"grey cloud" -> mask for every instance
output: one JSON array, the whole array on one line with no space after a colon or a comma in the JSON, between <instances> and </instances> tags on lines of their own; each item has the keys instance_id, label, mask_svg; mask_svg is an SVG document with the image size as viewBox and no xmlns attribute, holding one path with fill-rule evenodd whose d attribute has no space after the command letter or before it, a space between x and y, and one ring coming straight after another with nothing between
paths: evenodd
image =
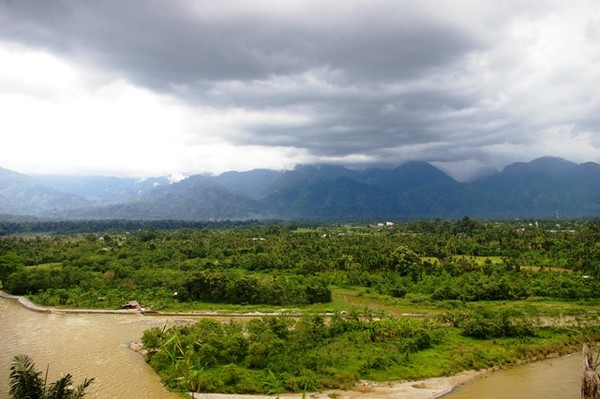
<instances>
[{"instance_id":1,"label":"grey cloud","mask_svg":"<svg viewBox=\"0 0 600 399\"><path fill-rule=\"evenodd\" d=\"M18 41L23 41L73 54L121 71L135 80L164 89L170 85L193 85L203 81L265 79L273 75L294 74L318 67L327 67L338 71L350 81L402 79L442 66L464 53L480 46L480 42L454 26L437 22L426 15L413 16L407 2L398 2L403 6L354 7L340 16L344 20L328 21L335 16L330 12L312 15L299 15L292 19L279 20L267 14L237 12L232 8L230 16L211 19L200 10L192 11L191 6L198 3L190 1L121 1L81 2L70 0L55 2L22 1L0 4L3 19L3 35Z\"/></svg>"},{"instance_id":2,"label":"grey cloud","mask_svg":"<svg viewBox=\"0 0 600 399\"><path fill-rule=\"evenodd\" d=\"M387 164L414 158L449 163L461 159L492 165L490 150L494 145L533 145L545 127L554 123L552 118L537 125L531 120L546 107L551 115L557 113L547 99L537 99L535 93L519 94L518 84L527 81L534 72L515 68L521 57L529 56L526 48L517 48L510 40L509 28L515 11L525 18L548 12L545 1L531 3L523 9L518 2L446 2L380 1L360 3L348 1L320 5L316 2L298 6L298 12L272 12L259 3L237 8L233 2L214 6L209 2L185 0L162 1L118 0L91 2L68 0L45 2L22 0L0 2L0 38L57 51L80 62L106 69L153 90L174 94L193 105L269 113L273 111L304 114L310 122L289 125L254 122L239 125L237 133L228 133L227 140L235 144L295 147L305 149L316 158L332 158L359 155ZM584 113L579 125L597 131L600 124L592 105ZM598 41L598 19L591 19L581 30L582 39ZM573 114L568 113L558 121L565 124ZM497 100L507 91L508 101ZM472 7L481 19L469 15ZM567 74L555 78L564 82Z\"/></svg>"}]
</instances>

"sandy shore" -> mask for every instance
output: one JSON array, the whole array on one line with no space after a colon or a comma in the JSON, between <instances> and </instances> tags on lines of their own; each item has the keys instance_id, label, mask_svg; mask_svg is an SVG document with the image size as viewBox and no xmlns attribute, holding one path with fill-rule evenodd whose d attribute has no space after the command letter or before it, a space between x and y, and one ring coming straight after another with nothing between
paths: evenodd
<instances>
[{"instance_id":1,"label":"sandy shore","mask_svg":"<svg viewBox=\"0 0 600 399\"><path fill-rule=\"evenodd\" d=\"M480 371L469 371L453 376L427 379L415 381L407 381L384 383L376 383L364 382L358 385L355 389L350 391L336 390L326 391L306 394L306 398L311 399L330 399L332 398L343 399L432 399L439 398L451 392L456 388L471 381L484 372ZM200 394L196 393L189 396L194 399L272 399L276 396L254 395L222 394ZM279 399L297 399L302 398L302 393L296 394L283 394L279 395Z\"/></svg>"}]
</instances>

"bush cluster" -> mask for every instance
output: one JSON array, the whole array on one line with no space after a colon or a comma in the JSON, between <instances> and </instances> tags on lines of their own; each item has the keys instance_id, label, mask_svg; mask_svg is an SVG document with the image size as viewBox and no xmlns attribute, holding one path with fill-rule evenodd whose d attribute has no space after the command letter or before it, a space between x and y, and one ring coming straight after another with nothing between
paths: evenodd
<instances>
[{"instance_id":1,"label":"bush cluster","mask_svg":"<svg viewBox=\"0 0 600 399\"><path fill-rule=\"evenodd\" d=\"M311 316L295 320L285 317L254 319L243 325L234 323L222 324L214 320L204 319L190 326L174 327L168 329L152 328L144 333L142 342L149 351L148 361L161 375L167 386L180 390L197 390L205 392L272 393L285 391L316 390L327 388L349 388L361 378L368 378L372 373L393 367L406 361L408 355L431 347L436 338L424 320L398 319L362 320L355 314L337 314L327 321L321 316Z\"/></svg>"},{"instance_id":2,"label":"bush cluster","mask_svg":"<svg viewBox=\"0 0 600 399\"><path fill-rule=\"evenodd\" d=\"M447 312L440 316L441 320L461 329L464 336L480 339L507 338L515 338L534 337L536 329L534 325L523 313L513 309L493 309L478 307L473 309L467 310Z\"/></svg>"},{"instance_id":3,"label":"bush cluster","mask_svg":"<svg viewBox=\"0 0 600 399\"><path fill-rule=\"evenodd\" d=\"M272 276L260 278L254 275L235 273L223 271L210 270L197 273L184 284L184 290L179 292L178 298L185 301L196 300L218 303L247 304L265 304L278 305L324 303L331 301L331 292L324 281L316 277L304 278L297 276Z\"/></svg>"}]
</instances>

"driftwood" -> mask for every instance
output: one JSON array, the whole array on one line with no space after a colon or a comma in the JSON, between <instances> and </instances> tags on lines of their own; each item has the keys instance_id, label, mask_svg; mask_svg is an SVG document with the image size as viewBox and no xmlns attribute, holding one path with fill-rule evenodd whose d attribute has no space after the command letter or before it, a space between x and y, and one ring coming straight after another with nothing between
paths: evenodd
<instances>
[{"instance_id":1,"label":"driftwood","mask_svg":"<svg viewBox=\"0 0 600 399\"><path fill-rule=\"evenodd\" d=\"M588 344L584 344L583 349L583 373L581 387L581 399L600 399L600 377L596 371L594 367L594 363L590 351Z\"/></svg>"}]
</instances>

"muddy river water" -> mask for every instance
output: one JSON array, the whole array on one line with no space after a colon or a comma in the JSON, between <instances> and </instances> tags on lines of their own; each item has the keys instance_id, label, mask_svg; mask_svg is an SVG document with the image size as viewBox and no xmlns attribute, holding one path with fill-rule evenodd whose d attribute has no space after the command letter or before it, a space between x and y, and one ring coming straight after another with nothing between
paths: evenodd
<instances>
[{"instance_id":1,"label":"muddy river water","mask_svg":"<svg viewBox=\"0 0 600 399\"><path fill-rule=\"evenodd\" d=\"M166 391L151 367L146 363L141 355L129 349L130 342L139 342L143 331L153 326L161 326L166 322L172 323L187 318L115 314L52 314L33 312L25 309L15 301L0 298L0 399L7 399L9 369L13 356L22 353L31 356L34 360L39 371L44 371L49 366L49 381L53 381L66 373L71 373L75 382L80 383L87 377L94 377L95 381L88 390L85 398L120 399L161 399L180 398L180 396Z\"/></svg>"},{"instance_id":2,"label":"muddy river water","mask_svg":"<svg viewBox=\"0 0 600 399\"><path fill-rule=\"evenodd\" d=\"M468 384L460 388L455 392L443 397L445 399L527 399L535 398L554 399L580 399L580 385L582 373L582 357L579 353L554 359L528 364L497 372L487 373Z\"/></svg>"},{"instance_id":3,"label":"muddy river water","mask_svg":"<svg viewBox=\"0 0 600 399\"><path fill-rule=\"evenodd\" d=\"M8 380L10 363L14 355L21 353L31 355L39 370L44 372L49 365L49 381L53 381L69 371L77 384L88 376L96 379L88 391L86 398L153 399L173 399L181 397L165 390L154 371L146 364L142 356L129 349L128 344L139 340L144 330L153 326L161 326L166 322L173 323L186 317L178 317L105 314L53 314L33 312L25 309L15 301L0 298L0 399L8 399ZM522 366L509 370L487 374L446 397L448 399L497 399L542 397L546 399L579 399L579 382L581 374L580 356L575 355Z\"/></svg>"}]
</instances>

